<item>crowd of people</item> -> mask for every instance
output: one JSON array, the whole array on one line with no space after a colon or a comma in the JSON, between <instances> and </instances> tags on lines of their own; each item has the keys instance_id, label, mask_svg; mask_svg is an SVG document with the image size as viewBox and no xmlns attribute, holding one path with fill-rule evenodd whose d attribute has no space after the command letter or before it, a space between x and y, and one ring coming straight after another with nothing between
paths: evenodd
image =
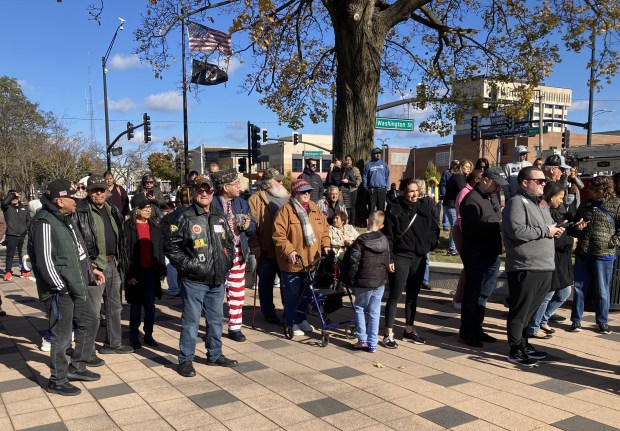
<instances>
[{"instance_id":1,"label":"crowd of people","mask_svg":"<svg viewBox=\"0 0 620 431\"><path fill-rule=\"evenodd\" d=\"M591 287L596 293L596 322L601 333L608 334L609 287L619 239L620 201L616 196L620 180L602 176L591 179L588 199L580 203L579 191L583 184L561 155L548 156L541 167L527 163L527 147L516 147L514 160L503 169L491 166L487 159L455 161L439 180L402 179L398 188L389 183L389 168L376 147L362 172L353 165L353 157L336 158L325 183L317 173L317 161L309 159L302 174L286 189L283 174L272 168L264 171L255 191L249 198L242 193L237 171L211 165L206 176L192 170L178 191L176 207L166 202L153 175L145 174L132 201L110 172L90 176L82 186L61 178L48 183L38 202L39 209L32 213L12 189L1 204L6 221L7 258L4 280L11 280L15 253L19 254L21 275L29 278L29 267L23 266L21 252L25 240L39 296L49 314L49 328L42 341L50 352L51 372L47 391L63 395L77 395L81 390L70 381L95 381L102 377L89 369L106 363L100 355L132 353L143 345L158 348L154 335L156 301L162 297L162 280L168 280L168 295L182 298L178 372L185 377L195 377L194 359L201 314L208 323L205 338L208 365L235 367L238 362L222 354L223 318L228 317L227 338L242 343L247 261L254 255L260 308L265 323L286 325L295 337L315 330L307 318L306 267L321 255L334 254L348 272L342 276L354 291L357 341L352 348L374 352L379 344L394 350L400 340L420 344L427 342L415 325L420 289L429 287L429 254L438 247L441 227L449 232L448 255L460 255L463 265L453 304L461 312L459 342L478 348L497 339L484 331L485 304L495 288L500 268L500 256L504 254L509 293L507 327L510 362L529 367L547 356L529 342L552 337L551 317L568 298L574 284L571 331L580 332L586 294ZM352 225L359 186L369 193L365 233ZM396 311L403 291L405 295L405 320L402 334L395 336ZM121 318L124 298L129 305L129 340L123 341ZM274 289L279 284L283 323L274 302ZM94 340L100 325L106 329L104 341L99 347ZM380 344L379 325L384 295L384 333ZM69 361L65 355L73 337L75 344ZM574 270L570 259L575 250Z\"/></svg>"}]
</instances>

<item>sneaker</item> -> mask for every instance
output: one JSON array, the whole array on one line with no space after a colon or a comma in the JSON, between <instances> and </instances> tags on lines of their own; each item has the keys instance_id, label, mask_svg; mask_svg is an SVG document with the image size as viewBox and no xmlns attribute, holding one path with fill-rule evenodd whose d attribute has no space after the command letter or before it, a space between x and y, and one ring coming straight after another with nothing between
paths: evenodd
<instances>
[{"instance_id":1,"label":"sneaker","mask_svg":"<svg viewBox=\"0 0 620 431\"><path fill-rule=\"evenodd\" d=\"M134 352L134 348L127 346L122 345L118 347L114 348L110 346L104 345L104 346L100 348L99 353L102 354L127 354L132 353Z\"/></svg>"},{"instance_id":2,"label":"sneaker","mask_svg":"<svg viewBox=\"0 0 620 431\"><path fill-rule=\"evenodd\" d=\"M85 362L87 367L99 367L105 365L105 361L97 356L96 356Z\"/></svg>"},{"instance_id":3,"label":"sneaker","mask_svg":"<svg viewBox=\"0 0 620 431\"><path fill-rule=\"evenodd\" d=\"M10 271L6 271L4 275L4 281L11 281L12 279L12 273Z\"/></svg>"},{"instance_id":4,"label":"sneaker","mask_svg":"<svg viewBox=\"0 0 620 431\"><path fill-rule=\"evenodd\" d=\"M450 256L457 256L458 254L459 253L455 250L451 250L453 251L449 251L446 253Z\"/></svg>"},{"instance_id":5,"label":"sneaker","mask_svg":"<svg viewBox=\"0 0 620 431\"><path fill-rule=\"evenodd\" d=\"M610 334L611 332L610 328L609 328L608 324L599 324L599 332L602 334Z\"/></svg>"},{"instance_id":6,"label":"sneaker","mask_svg":"<svg viewBox=\"0 0 620 431\"><path fill-rule=\"evenodd\" d=\"M42 339L41 348L40 346L41 351L46 352L50 352L51 350L51 342L44 337Z\"/></svg>"},{"instance_id":7,"label":"sneaker","mask_svg":"<svg viewBox=\"0 0 620 431\"><path fill-rule=\"evenodd\" d=\"M196 376L196 372L191 361L183 361L185 362L180 362L178 366L178 373L184 377L192 377Z\"/></svg>"},{"instance_id":8,"label":"sneaker","mask_svg":"<svg viewBox=\"0 0 620 431\"><path fill-rule=\"evenodd\" d=\"M296 324L293 324L292 331L293 335L296 336L302 336L305 334L303 330Z\"/></svg>"},{"instance_id":9,"label":"sneaker","mask_svg":"<svg viewBox=\"0 0 620 431\"><path fill-rule=\"evenodd\" d=\"M313 332L315 329L312 325L307 322L307 320L305 320L298 324L299 329L300 329L305 332Z\"/></svg>"},{"instance_id":10,"label":"sneaker","mask_svg":"<svg viewBox=\"0 0 620 431\"><path fill-rule=\"evenodd\" d=\"M370 353L375 353L376 351L377 346L375 345L373 346L368 346L367 351Z\"/></svg>"},{"instance_id":11,"label":"sneaker","mask_svg":"<svg viewBox=\"0 0 620 431\"><path fill-rule=\"evenodd\" d=\"M213 361L207 360L207 365L212 366L230 367L232 368L237 366L238 365L238 361L231 359L226 358L222 353L217 359Z\"/></svg>"},{"instance_id":12,"label":"sneaker","mask_svg":"<svg viewBox=\"0 0 620 431\"><path fill-rule=\"evenodd\" d=\"M0 317L2 317L6 316L6 312L0 308Z\"/></svg>"},{"instance_id":13,"label":"sneaker","mask_svg":"<svg viewBox=\"0 0 620 431\"><path fill-rule=\"evenodd\" d=\"M229 331L228 333L228 337L232 340L238 342L243 342L247 339L246 338L242 333L240 330L238 331Z\"/></svg>"},{"instance_id":14,"label":"sneaker","mask_svg":"<svg viewBox=\"0 0 620 431\"><path fill-rule=\"evenodd\" d=\"M452 307L456 310L461 310L462 306L462 304L461 302L457 302L454 300L452 300Z\"/></svg>"},{"instance_id":15,"label":"sneaker","mask_svg":"<svg viewBox=\"0 0 620 431\"><path fill-rule=\"evenodd\" d=\"M573 322L571 326L571 331L574 332L581 332L582 328L581 327L581 323L579 322Z\"/></svg>"},{"instance_id":16,"label":"sneaker","mask_svg":"<svg viewBox=\"0 0 620 431\"><path fill-rule=\"evenodd\" d=\"M537 360L541 360L546 358L548 356L546 352L538 351L535 348L535 347L530 344L527 344L525 350L526 353L529 358Z\"/></svg>"},{"instance_id":17,"label":"sneaker","mask_svg":"<svg viewBox=\"0 0 620 431\"><path fill-rule=\"evenodd\" d=\"M25 278L29 278L30 276L30 272L28 271L23 271L25 272L21 272L21 277Z\"/></svg>"},{"instance_id":18,"label":"sneaker","mask_svg":"<svg viewBox=\"0 0 620 431\"><path fill-rule=\"evenodd\" d=\"M557 322L562 322L566 320L567 320L567 318L562 316L560 316L556 314L555 314L549 318L549 320Z\"/></svg>"},{"instance_id":19,"label":"sneaker","mask_svg":"<svg viewBox=\"0 0 620 431\"><path fill-rule=\"evenodd\" d=\"M515 351L509 355L509 362L526 367L533 367L538 364L538 360L529 357L525 350L526 349L520 349Z\"/></svg>"},{"instance_id":20,"label":"sneaker","mask_svg":"<svg viewBox=\"0 0 620 431\"><path fill-rule=\"evenodd\" d=\"M424 344L426 343L425 339L420 336L419 335L416 330L413 330L413 331L409 333L405 331L403 333L403 340L409 340L413 342L415 344L420 344L418 345Z\"/></svg>"},{"instance_id":21,"label":"sneaker","mask_svg":"<svg viewBox=\"0 0 620 431\"><path fill-rule=\"evenodd\" d=\"M367 350L368 348L368 347L367 343L359 341L353 345L353 349L358 350Z\"/></svg>"},{"instance_id":22,"label":"sneaker","mask_svg":"<svg viewBox=\"0 0 620 431\"><path fill-rule=\"evenodd\" d=\"M143 340L145 345L155 348L159 347L159 343L154 339L152 335L145 335Z\"/></svg>"},{"instance_id":23,"label":"sneaker","mask_svg":"<svg viewBox=\"0 0 620 431\"><path fill-rule=\"evenodd\" d=\"M383 341L383 346L389 349L394 349L398 347L398 345L394 338L393 332L389 334L384 336Z\"/></svg>"},{"instance_id":24,"label":"sneaker","mask_svg":"<svg viewBox=\"0 0 620 431\"><path fill-rule=\"evenodd\" d=\"M67 372L67 378L71 381L97 381L102 377L98 374L86 369L82 371L79 371L72 366L70 366Z\"/></svg>"},{"instance_id":25,"label":"sneaker","mask_svg":"<svg viewBox=\"0 0 620 431\"><path fill-rule=\"evenodd\" d=\"M430 284L426 283L423 283L422 285L422 289L429 290L433 290L433 288Z\"/></svg>"},{"instance_id":26,"label":"sneaker","mask_svg":"<svg viewBox=\"0 0 620 431\"><path fill-rule=\"evenodd\" d=\"M49 380L46 390L47 392L61 395L66 396L76 396L81 393L81 389L75 386L68 382L61 384L56 383Z\"/></svg>"}]
</instances>

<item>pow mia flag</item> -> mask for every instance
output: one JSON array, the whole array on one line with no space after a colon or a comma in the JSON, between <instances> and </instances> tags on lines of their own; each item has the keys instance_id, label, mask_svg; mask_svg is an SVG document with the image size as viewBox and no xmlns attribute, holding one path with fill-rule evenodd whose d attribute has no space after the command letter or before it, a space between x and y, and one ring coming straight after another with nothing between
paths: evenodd
<instances>
[{"instance_id":1,"label":"pow mia flag","mask_svg":"<svg viewBox=\"0 0 620 431\"><path fill-rule=\"evenodd\" d=\"M202 85L217 85L228 81L228 77L227 73L216 65L199 61L195 59L192 59L192 68L191 83Z\"/></svg>"}]
</instances>

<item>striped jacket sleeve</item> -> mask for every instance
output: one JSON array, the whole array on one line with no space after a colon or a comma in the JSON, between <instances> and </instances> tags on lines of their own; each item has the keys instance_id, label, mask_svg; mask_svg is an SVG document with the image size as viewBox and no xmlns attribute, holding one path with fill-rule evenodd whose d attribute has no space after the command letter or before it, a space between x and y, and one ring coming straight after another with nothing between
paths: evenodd
<instances>
[{"instance_id":1,"label":"striped jacket sleeve","mask_svg":"<svg viewBox=\"0 0 620 431\"><path fill-rule=\"evenodd\" d=\"M37 267L37 278L41 278L43 282L49 286L54 290L61 293L68 293L67 285L57 269L56 258L56 252L53 240L51 225L43 219L36 224L34 238L35 238L34 245L35 262Z\"/></svg>"}]
</instances>

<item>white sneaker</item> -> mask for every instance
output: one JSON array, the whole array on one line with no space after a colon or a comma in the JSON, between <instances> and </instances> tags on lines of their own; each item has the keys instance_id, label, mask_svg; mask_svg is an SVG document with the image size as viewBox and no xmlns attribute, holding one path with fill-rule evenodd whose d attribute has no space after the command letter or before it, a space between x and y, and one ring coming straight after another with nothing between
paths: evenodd
<instances>
[{"instance_id":1,"label":"white sneaker","mask_svg":"<svg viewBox=\"0 0 620 431\"><path fill-rule=\"evenodd\" d=\"M294 324L293 327L293 335L296 336L300 336L304 335L304 331L300 329L300 327L296 324Z\"/></svg>"},{"instance_id":2,"label":"white sneaker","mask_svg":"<svg viewBox=\"0 0 620 431\"><path fill-rule=\"evenodd\" d=\"M45 339L45 337L42 338L42 343L40 349L45 352L50 352L51 350L51 342Z\"/></svg>"},{"instance_id":3,"label":"white sneaker","mask_svg":"<svg viewBox=\"0 0 620 431\"><path fill-rule=\"evenodd\" d=\"M305 332L310 332L314 331L315 328L305 320L298 324L299 329L300 329Z\"/></svg>"}]
</instances>

